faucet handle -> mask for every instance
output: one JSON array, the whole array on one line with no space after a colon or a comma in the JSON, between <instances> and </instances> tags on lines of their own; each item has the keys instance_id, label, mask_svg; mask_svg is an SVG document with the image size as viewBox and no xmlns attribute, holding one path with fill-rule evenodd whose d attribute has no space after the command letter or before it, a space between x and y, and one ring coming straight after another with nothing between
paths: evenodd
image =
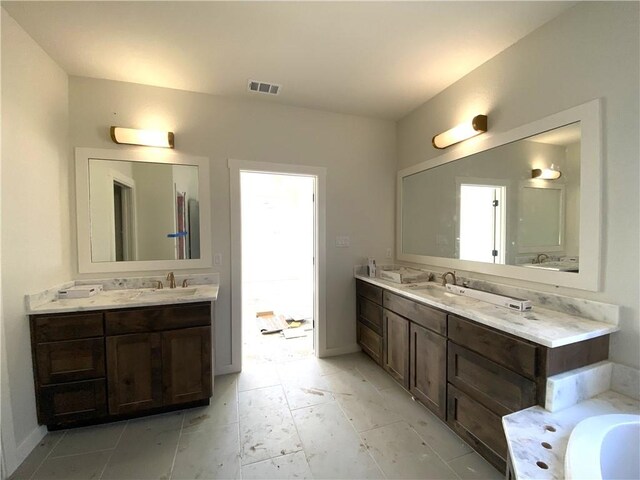
<instances>
[{"instance_id":1,"label":"faucet handle","mask_svg":"<svg viewBox=\"0 0 640 480\"><path fill-rule=\"evenodd\" d=\"M159 289L163 289L163 282L160 280L155 280L152 282L157 282L157 284L156 288Z\"/></svg>"},{"instance_id":2,"label":"faucet handle","mask_svg":"<svg viewBox=\"0 0 640 480\"><path fill-rule=\"evenodd\" d=\"M185 288L188 286L188 279L184 279L182 283L182 287Z\"/></svg>"}]
</instances>

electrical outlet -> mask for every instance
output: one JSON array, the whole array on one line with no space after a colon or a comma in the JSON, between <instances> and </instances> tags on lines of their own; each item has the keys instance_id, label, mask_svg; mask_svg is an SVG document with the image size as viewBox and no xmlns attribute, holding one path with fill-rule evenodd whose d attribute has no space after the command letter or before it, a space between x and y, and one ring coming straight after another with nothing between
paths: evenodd
<instances>
[{"instance_id":1,"label":"electrical outlet","mask_svg":"<svg viewBox=\"0 0 640 480\"><path fill-rule=\"evenodd\" d=\"M216 253L214 256L214 265L219 266L222 264L222 254L220 253Z\"/></svg>"},{"instance_id":2,"label":"electrical outlet","mask_svg":"<svg viewBox=\"0 0 640 480\"><path fill-rule=\"evenodd\" d=\"M392 258L392 250L391 248L387 248L386 253L386 258Z\"/></svg>"}]
</instances>

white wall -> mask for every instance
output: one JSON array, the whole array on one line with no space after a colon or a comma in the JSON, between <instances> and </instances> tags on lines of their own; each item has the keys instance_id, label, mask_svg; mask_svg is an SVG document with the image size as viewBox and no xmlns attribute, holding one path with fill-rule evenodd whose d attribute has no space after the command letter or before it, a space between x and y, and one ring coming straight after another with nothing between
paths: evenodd
<instances>
[{"instance_id":1,"label":"white wall","mask_svg":"<svg viewBox=\"0 0 640 480\"><path fill-rule=\"evenodd\" d=\"M15 438L18 448L18 461L22 460L40 438L43 430L37 428L28 319L25 314L24 297L26 293L36 292L68 280L73 276L72 264L69 192L70 156L68 145L68 77L16 23L5 11L1 9L2 97L2 217L2 303L9 384ZM2 445L8 449L14 446Z\"/></svg>"},{"instance_id":2,"label":"white wall","mask_svg":"<svg viewBox=\"0 0 640 480\"><path fill-rule=\"evenodd\" d=\"M639 142L639 65L640 51L638 2L581 2L573 8L540 28L428 101L398 123L398 170L439 155L428 141L433 135L443 131L478 113L488 113L490 132L500 133L598 97L603 98L604 152L603 190L603 291L595 293L521 282L500 278L500 282L514 284L622 305L621 332L613 335L611 343L611 359L638 368L640 363L639 280ZM588 192L590 185L581 185Z\"/></svg>"},{"instance_id":3,"label":"white wall","mask_svg":"<svg viewBox=\"0 0 640 480\"><path fill-rule=\"evenodd\" d=\"M118 125L139 128L163 128L176 132L176 152L209 157L211 164L213 253L222 253L223 263L217 270L221 275L221 287L216 309L216 368L223 368L231 363L230 266L229 172L227 158L327 167L327 273L326 290L327 312L327 348L336 349L355 347L355 286L352 273L353 265L360 263L369 255L383 259L387 248L393 248L394 223L395 126L392 122L271 104L266 102L235 100L208 95L111 81L70 77L70 146L118 148L109 138L109 125ZM351 248L334 248L335 236L348 235L351 239Z\"/></svg>"}]
</instances>

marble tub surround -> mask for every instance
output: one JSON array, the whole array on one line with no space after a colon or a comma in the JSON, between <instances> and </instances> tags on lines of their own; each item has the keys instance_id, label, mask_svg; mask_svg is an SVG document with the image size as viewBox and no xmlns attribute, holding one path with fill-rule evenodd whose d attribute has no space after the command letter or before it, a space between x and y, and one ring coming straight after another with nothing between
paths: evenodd
<instances>
[{"instance_id":1,"label":"marble tub surround","mask_svg":"<svg viewBox=\"0 0 640 480\"><path fill-rule=\"evenodd\" d=\"M461 274L456 273L458 284L469 288L511 297L529 300L534 304L534 308L539 307L567 314L617 326L619 322L620 306L584 299L571 297L492 282L465 277ZM436 271L411 264L403 265L395 264L379 265L377 269L408 267L425 272L427 274L433 274L438 284L441 280L444 271ZM353 274L368 277L366 267L356 266Z\"/></svg>"},{"instance_id":2,"label":"marble tub surround","mask_svg":"<svg viewBox=\"0 0 640 480\"><path fill-rule=\"evenodd\" d=\"M165 275L144 277L81 280L74 282L69 282L32 295L26 295L25 300L28 314L56 313L138 307L156 305L183 303L192 303L204 301L216 301L219 288L219 275L215 274L193 274L175 275L177 288L172 290L166 284ZM57 291L61 288L67 288L71 285L103 284L104 291L88 298L57 299ZM149 295L148 293L154 291L158 280L163 281L166 290L171 290L165 295ZM181 287L184 278L188 280L189 285L186 289Z\"/></svg>"},{"instance_id":3,"label":"marble tub surround","mask_svg":"<svg viewBox=\"0 0 640 480\"><path fill-rule=\"evenodd\" d=\"M520 312L501 307L468 297L448 293L439 283L413 284L402 285L362 275L354 275L359 279L381 287L404 296L466 318L547 347L554 348L609 334L618 330L617 326L537 306L532 311Z\"/></svg>"},{"instance_id":4,"label":"marble tub surround","mask_svg":"<svg viewBox=\"0 0 640 480\"><path fill-rule=\"evenodd\" d=\"M515 478L519 480L534 479L563 479L566 447L572 430L580 421L593 416L617 413L640 414L640 401L610 390L558 412L550 412L539 406L532 407L503 417L502 421Z\"/></svg>"},{"instance_id":5,"label":"marble tub surround","mask_svg":"<svg viewBox=\"0 0 640 480\"><path fill-rule=\"evenodd\" d=\"M614 367L614 363L607 361L604 361L550 377L547 379L545 403L545 409L551 412L559 411L572 406L589 399L611 389L612 372Z\"/></svg>"},{"instance_id":6,"label":"marble tub surround","mask_svg":"<svg viewBox=\"0 0 640 480\"><path fill-rule=\"evenodd\" d=\"M640 369L637 369L620 364L614 363L611 375L611 390L638 400L640 400Z\"/></svg>"}]
</instances>

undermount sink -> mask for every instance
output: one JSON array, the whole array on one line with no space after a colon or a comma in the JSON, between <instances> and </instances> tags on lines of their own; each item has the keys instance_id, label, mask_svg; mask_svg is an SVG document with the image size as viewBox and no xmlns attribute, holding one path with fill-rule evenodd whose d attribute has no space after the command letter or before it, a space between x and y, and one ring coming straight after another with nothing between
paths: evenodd
<instances>
[{"instance_id":1,"label":"undermount sink","mask_svg":"<svg viewBox=\"0 0 640 480\"><path fill-rule=\"evenodd\" d=\"M192 296L197 292L197 288L176 288L174 289L169 288L165 289L155 289L142 291L136 298L180 298Z\"/></svg>"},{"instance_id":2,"label":"undermount sink","mask_svg":"<svg viewBox=\"0 0 640 480\"><path fill-rule=\"evenodd\" d=\"M452 293L472 298L514 310L521 311L529 311L533 309L530 301L477 290L452 284L446 284L446 290Z\"/></svg>"}]
</instances>

